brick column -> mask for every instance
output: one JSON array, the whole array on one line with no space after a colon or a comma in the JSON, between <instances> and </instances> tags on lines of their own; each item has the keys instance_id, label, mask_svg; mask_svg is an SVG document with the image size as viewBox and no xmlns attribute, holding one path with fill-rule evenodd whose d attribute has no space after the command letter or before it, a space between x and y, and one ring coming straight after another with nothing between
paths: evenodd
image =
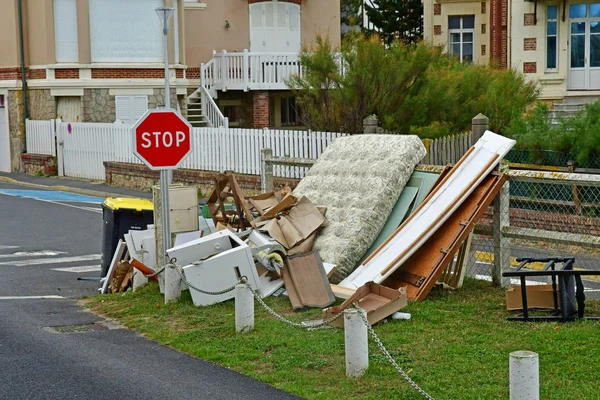
<instances>
[{"instance_id":1,"label":"brick column","mask_svg":"<svg viewBox=\"0 0 600 400\"><path fill-rule=\"evenodd\" d=\"M269 96L268 92L256 92L253 97L253 128L268 128L270 124L269 117Z\"/></svg>"}]
</instances>

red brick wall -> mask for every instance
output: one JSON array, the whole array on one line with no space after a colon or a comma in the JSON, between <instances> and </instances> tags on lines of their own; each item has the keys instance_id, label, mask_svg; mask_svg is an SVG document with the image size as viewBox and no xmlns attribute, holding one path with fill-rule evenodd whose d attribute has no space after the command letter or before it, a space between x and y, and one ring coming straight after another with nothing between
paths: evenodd
<instances>
[{"instance_id":1,"label":"red brick wall","mask_svg":"<svg viewBox=\"0 0 600 400\"><path fill-rule=\"evenodd\" d=\"M481 34L486 34L487 25L485 24L481 24Z\"/></svg>"},{"instance_id":2,"label":"red brick wall","mask_svg":"<svg viewBox=\"0 0 600 400\"><path fill-rule=\"evenodd\" d=\"M442 5L438 3L437 3L435 4L434 5L434 15L441 15L441 7Z\"/></svg>"},{"instance_id":3,"label":"red brick wall","mask_svg":"<svg viewBox=\"0 0 600 400\"><path fill-rule=\"evenodd\" d=\"M0 68L0 80L17 80L21 79L20 67L13 67L11 68Z\"/></svg>"},{"instance_id":4,"label":"red brick wall","mask_svg":"<svg viewBox=\"0 0 600 400\"><path fill-rule=\"evenodd\" d=\"M153 171L149 169L144 165L104 161L105 173L105 183L112 186L115 174L121 177L134 177L159 180L159 171ZM216 172L209 171L182 169L173 170L173 178L174 182L205 186L213 186ZM261 190L261 176L236 174L236 178L240 186L243 190L256 192ZM295 188L300 179L274 178L274 186L279 187L288 184L291 188ZM204 193L205 197L211 193Z\"/></svg>"},{"instance_id":5,"label":"red brick wall","mask_svg":"<svg viewBox=\"0 0 600 400\"><path fill-rule=\"evenodd\" d=\"M486 14L487 11L486 2L481 2L481 12L482 14Z\"/></svg>"},{"instance_id":6,"label":"red brick wall","mask_svg":"<svg viewBox=\"0 0 600 400\"><path fill-rule=\"evenodd\" d=\"M68 69L56 69L55 72L55 79L79 79L79 69L74 68L70 68Z\"/></svg>"},{"instance_id":7,"label":"red brick wall","mask_svg":"<svg viewBox=\"0 0 600 400\"><path fill-rule=\"evenodd\" d=\"M487 54L486 47L485 43L484 45L481 45L481 55L484 56Z\"/></svg>"},{"instance_id":8,"label":"red brick wall","mask_svg":"<svg viewBox=\"0 0 600 400\"><path fill-rule=\"evenodd\" d=\"M524 49L525 51L529 51L536 50L537 45L537 41L536 38L524 38Z\"/></svg>"},{"instance_id":9,"label":"red brick wall","mask_svg":"<svg viewBox=\"0 0 600 400\"><path fill-rule=\"evenodd\" d=\"M441 25L434 25L434 35L438 36L441 35Z\"/></svg>"},{"instance_id":10,"label":"red brick wall","mask_svg":"<svg viewBox=\"0 0 600 400\"><path fill-rule=\"evenodd\" d=\"M41 171L45 175L49 175L54 176L58 175L58 173L56 157L45 155L32 154L26 153L28 154L21 154L21 158L24 170L28 173L32 174L36 174Z\"/></svg>"},{"instance_id":11,"label":"red brick wall","mask_svg":"<svg viewBox=\"0 0 600 400\"><path fill-rule=\"evenodd\" d=\"M92 69L91 74L93 79L121 79L125 78L138 79L143 78L150 79L155 78L153 79L164 78L164 69L137 69L115 68L100 68L98 69Z\"/></svg>"},{"instance_id":12,"label":"red brick wall","mask_svg":"<svg viewBox=\"0 0 600 400\"><path fill-rule=\"evenodd\" d=\"M30 69L28 72L28 79L46 79L46 69Z\"/></svg>"},{"instance_id":13,"label":"red brick wall","mask_svg":"<svg viewBox=\"0 0 600 400\"><path fill-rule=\"evenodd\" d=\"M186 77L189 79L199 79L200 77L200 68L198 67L188 67L187 71L186 72Z\"/></svg>"},{"instance_id":14,"label":"red brick wall","mask_svg":"<svg viewBox=\"0 0 600 400\"><path fill-rule=\"evenodd\" d=\"M269 119L269 97L268 92L256 92L253 97L253 128L262 128L269 127L270 122Z\"/></svg>"},{"instance_id":15,"label":"red brick wall","mask_svg":"<svg viewBox=\"0 0 600 400\"><path fill-rule=\"evenodd\" d=\"M507 24L508 18L507 12L508 8L508 0L490 0L490 30L490 48L492 59L506 70L508 62L507 56L508 52L507 41L507 32L508 28ZM498 12L501 15L497 15Z\"/></svg>"},{"instance_id":16,"label":"red brick wall","mask_svg":"<svg viewBox=\"0 0 600 400\"><path fill-rule=\"evenodd\" d=\"M523 65L523 72L526 73L536 73L537 71L537 63L535 62L524 62Z\"/></svg>"}]
</instances>

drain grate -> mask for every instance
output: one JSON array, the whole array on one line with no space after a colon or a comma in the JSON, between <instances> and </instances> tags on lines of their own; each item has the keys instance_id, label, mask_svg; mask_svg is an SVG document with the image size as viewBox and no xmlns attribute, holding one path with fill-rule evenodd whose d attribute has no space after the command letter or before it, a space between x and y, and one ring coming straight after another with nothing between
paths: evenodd
<instances>
[{"instance_id":1,"label":"drain grate","mask_svg":"<svg viewBox=\"0 0 600 400\"><path fill-rule=\"evenodd\" d=\"M60 326L44 327L43 330L51 333L64 334L79 333L83 333L95 331L103 331L108 330L123 329L119 326L105 321L100 321L92 323L84 324L62 325Z\"/></svg>"}]
</instances>

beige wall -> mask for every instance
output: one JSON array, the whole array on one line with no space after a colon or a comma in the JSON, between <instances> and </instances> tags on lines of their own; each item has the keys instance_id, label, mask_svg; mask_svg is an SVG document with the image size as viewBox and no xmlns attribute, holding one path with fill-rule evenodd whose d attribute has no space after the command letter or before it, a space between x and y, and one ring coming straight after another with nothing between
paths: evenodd
<instances>
[{"instance_id":1,"label":"beige wall","mask_svg":"<svg viewBox=\"0 0 600 400\"><path fill-rule=\"evenodd\" d=\"M539 80L541 91L540 99L554 99L561 98L567 94L568 55L569 20L562 22L562 6L558 3L558 40L557 69L553 71L546 71L546 36L545 22L546 18L546 3L538 3L537 16L537 26L524 26L524 13L534 13L534 3L516 3L512 5L511 45L512 49L511 56L511 66L522 73L524 62L535 62L537 73L525 75L530 79ZM536 38L536 50L524 50L524 38ZM556 6L556 3L549 3Z\"/></svg>"},{"instance_id":2,"label":"beige wall","mask_svg":"<svg viewBox=\"0 0 600 400\"><path fill-rule=\"evenodd\" d=\"M301 18L301 34L303 47L310 48L314 43L316 38L319 34L330 39L332 43L335 47L339 46L341 39L340 1L341 0L303 0L301 7L302 11Z\"/></svg>"},{"instance_id":3,"label":"beige wall","mask_svg":"<svg viewBox=\"0 0 600 400\"><path fill-rule=\"evenodd\" d=\"M206 5L206 9L192 8L187 8L183 11L185 16L184 33L186 63L193 68L203 62L206 63L211 59L213 50L220 51L224 49L230 52L241 51L250 47L249 20L249 9L248 0L203 0ZM303 46L310 47L318 34L329 37L333 44L338 46L341 40L340 5L340 0L303 0L301 7L301 36ZM226 19L230 24L230 28L226 30L225 25Z\"/></svg>"},{"instance_id":4,"label":"beige wall","mask_svg":"<svg viewBox=\"0 0 600 400\"><path fill-rule=\"evenodd\" d=\"M486 14L482 14L481 1L467 1L455 3L445 2L441 2L441 15L433 15L433 4L439 2L432 0L425 0L424 9L424 39L434 45L443 46L445 51L448 51L448 42L449 38L448 25L448 17L454 15L475 15L474 38L474 62L481 64L486 64L489 62L490 48L489 31L490 33L490 17L489 15L490 5L488 0L486 10ZM434 25L441 25L441 35L435 35L434 31ZM486 24L486 33L482 35L482 24ZM482 45L486 46L485 55L482 55Z\"/></svg>"},{"instance_id":5,"label":"beige wall","mask_svg":"<svg viewBox=\"0 0 600 400\"><path fill-rule=\"evenodd\" d=\"M189 8L184 9L185 19L184 23L185 57L187 65L191 67L198 67L202 62L206 63L211 59L213 50L242 51L249 48L249 23L248 0L204 0L207 9ZM230 24L230 29L225 29L225 23L226 19Z\"/></svg>"},{"instance_id":6,"label":"beige wall","mask_svg":"<svg viewBox=\"0 0 600 400\"><path fill-rule=\"evenodd\" d=\"M54 23L53 8L53 0L37 0L35 1L24 1L23 4L27 22L26 64L30 65L42 65L55 63Z\"/></svg>"},{"instance_id":7,"label":"beige wall","mask_svg":"<svg viewBox=\"0 0 600 400\"><path fill-rule=\"evenodd\" d=\"M2 33L0 36L0 68L7 67L15 67L20 65L19 60L19 44L18 35L17 12L16 0L0 0L0 26L2 29Z\"/></svg>"}]
</instances>

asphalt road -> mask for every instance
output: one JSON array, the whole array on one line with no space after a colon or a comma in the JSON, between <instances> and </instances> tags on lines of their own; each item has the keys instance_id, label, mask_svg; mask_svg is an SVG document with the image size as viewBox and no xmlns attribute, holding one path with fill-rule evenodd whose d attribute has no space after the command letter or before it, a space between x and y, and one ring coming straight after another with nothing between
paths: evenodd
<instances>
[{"instance_id":1,"label":"asphalt road","mask_svg":"<svg viewBox=\"0 0 600 400\"><path fill-rule=\"evenodd\" d=\"M116 399L287 399L293 396L244 376L154 343L132 332L110 324L81 308L76 299L97 293L98 282L78 281L77 276L99 276L102 217L99 205L83 197L18 191L23 188L0 183L0 359L3 363L0 378L0 399ZM69 328L77 326L76 333Z\"/></svg>"}]
</instances>

